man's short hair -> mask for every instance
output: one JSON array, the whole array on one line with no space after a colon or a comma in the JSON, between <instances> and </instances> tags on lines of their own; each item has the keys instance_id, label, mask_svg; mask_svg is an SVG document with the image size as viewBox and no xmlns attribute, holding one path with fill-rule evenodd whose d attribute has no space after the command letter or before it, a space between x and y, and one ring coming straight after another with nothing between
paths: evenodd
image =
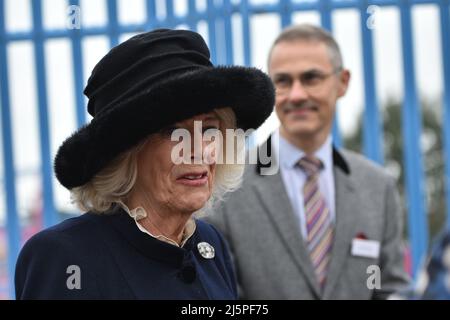
<instances>
[{"instance_id":1,"label":"man's short hair","mask_svg":"<svg viewBox=\"0 0 450 320\"><path fill-rule=\"evenodd\" d=\"M270 67L270 61L273 49L276 45L282 42L305 41L315 41L324 43L327 47L332 65L337 69L343 67L343 61L339 46L336 41L330 33L324 29L320 27L309 24L298 24L284 29L276 39L272 46L270 50L268 64Z\"/></svg>"}]
</instances>

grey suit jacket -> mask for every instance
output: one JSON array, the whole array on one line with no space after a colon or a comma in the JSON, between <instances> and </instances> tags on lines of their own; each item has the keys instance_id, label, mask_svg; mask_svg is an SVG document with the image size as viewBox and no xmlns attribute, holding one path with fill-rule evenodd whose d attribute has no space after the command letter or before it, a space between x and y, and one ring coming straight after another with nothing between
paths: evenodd
<instances>
[{"instance_id":1,"label":"grey suit jacket","mask_svg":"<svg viewBox=\"0 0 450 320\"><path fill-rule=\"evenodd\" d=\"M248 165L245 171L243 185L239 190L229 195L206 219L212 223L224 234L229 243L235 263L239 285L241 298L252 299L360 299L383 298L407 285L408 277L403 268L403 259L401 242L402 226L398 195L393 179L387 175L381 167L352 152L333 150L336 205L336 216L335 235L330 265L324 290L320 290L314 272L305 243L301 235L299 222L294 214L280 174L270 175L260 175L261 165ZM380 253L378 259L351 255L352 240L359 235L364 235L367 239L379 241L381 245ZM372 265L379 266L381 283L381 289L370 289L366 283L375 284L376 271L367 268Z\"/></svg>"}]
</instances>

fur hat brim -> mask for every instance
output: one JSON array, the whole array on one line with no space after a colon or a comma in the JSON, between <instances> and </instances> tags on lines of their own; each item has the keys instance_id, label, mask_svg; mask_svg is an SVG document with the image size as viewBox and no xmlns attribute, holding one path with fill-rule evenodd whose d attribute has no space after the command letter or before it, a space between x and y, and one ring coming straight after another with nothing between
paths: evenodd
<instances>
[{"instance_id":1,"label":"fur hat brim","mask_svg":"<svg viewBox=\"0 0 450 320\"><path fill-rule=\"evenodd\" d=\"M212 67L188 72L161 82L124 101L93 118L91 122L78 130L62 144L57 153L54 165L56 176L62 185L69 189L83 185L104 168L115 158L120 154L136 145L149 135L158 131L166 126L218 108L231 107L236 115L238 128L246 130L250 128L258 128L272 112L274 103L274 91L273 86L268 76L258 69L242 67Z\"/></svg>"}]
</instances>

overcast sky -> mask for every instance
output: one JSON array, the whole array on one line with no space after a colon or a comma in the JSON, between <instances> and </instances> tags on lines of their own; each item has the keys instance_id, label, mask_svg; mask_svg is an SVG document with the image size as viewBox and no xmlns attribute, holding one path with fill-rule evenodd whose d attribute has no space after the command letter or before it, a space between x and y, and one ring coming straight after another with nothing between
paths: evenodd
<instances>
[{"instance_id":1,"label":"overcast sky","mask_svg":"<svg viewBox=\"0 0 450 320\"><path fill-rule=\"evenodd\" d=\"M39 193L39 182L35 174L40 167L35 70L32 43L24 41L10 45L8 49L8 60L15 161L17 172L32 172L17 180L17 193L19 208L22 214L35 203ZM45 47L47 68L49 113L50 119L52 158L61 142L76 128L75 122L73 78L70 41L57 39L47 42ZM340 10L333 14L333 32L341 47L345 65L352 71L352 78L348 94L338 103L338 118L341 131L345 134L351 133L355 128L357 116L362 112L364 95L361 51L359 11L354 10ZM375 17L374 44L376 62L375 67L378 98L381 104L390 97L401 100L403 89L401 41L400 35L399 12L395 7L380 7ZM438 8L432 5L423 5L414 7L413 14L416 76L420 97L438 100L442 92L442 70ZM251 19L251 29L252 65L265 70L268 50L273 40L280 31L280 21L276 14L256 16ZM6 0L6 22L8 31L22 31L31 29L30 0ZM84 75L86 80L95 64L108 50L108 39L104 37L93 37L83 41ZM46 28L65 28L67 19L67 2L63 0L44 0L44 24ZM107 21L104 0L81 0L82 27L101 25ZM144 0L119 0L119 17L121 24L145 21ZM243 64L239 16L233 19L235 64ZM297 23L308 22L319 24L320 18L317 12L295 13L292 20ZM69 202L68 193L55 181L56 206L67 207ZM271 117L258 133L258 141L263 140L277 125L276 117ZM186 0L175 0L176 14L183 14L187 11ZM0 188L0 220L4 211L4 195ZM207 38L206 23L200 23L198 31ZM252 3L273 3L277 0L253 0ZM0 180L3 172L2 156L0 157ZM205 1L199 1L199 7L202 8ZM122 40L130 36L124 35Z\"/></svg>"}]
</instances>

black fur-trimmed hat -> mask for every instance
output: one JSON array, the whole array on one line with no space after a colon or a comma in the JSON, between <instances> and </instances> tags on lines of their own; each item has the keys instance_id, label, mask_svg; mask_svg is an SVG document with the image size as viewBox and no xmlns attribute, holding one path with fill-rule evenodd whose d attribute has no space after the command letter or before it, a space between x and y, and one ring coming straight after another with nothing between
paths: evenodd
<instances>
[{"instance_id":1,"label":"black fur-trimmed hat","mask_svg":"<svg viewBox=\"0 0 450 320\"><path fill-rule=\"evenodd\" d=\"M104 168L118 155L134 146L149 135L173 123L222 107L231 107L236 115L238 127L245 130L259 127L273 110L274 100L274 88L268 76L258 69L243 67L214 67L210 61L209 49L200 35L192 31L160 29L135 36L112 49L94 68L84 92L89 99L88 111L93 117L91 122L78 130L62 144L57 153L54 165L56 176L62 185L69 189L83 185Z\"/></svg>"}]
</instances>

